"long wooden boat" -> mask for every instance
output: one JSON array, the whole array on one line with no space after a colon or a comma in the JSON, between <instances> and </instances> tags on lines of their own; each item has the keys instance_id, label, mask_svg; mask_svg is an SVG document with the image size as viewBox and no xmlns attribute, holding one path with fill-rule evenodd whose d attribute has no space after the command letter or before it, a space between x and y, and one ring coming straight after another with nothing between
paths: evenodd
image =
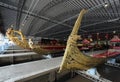
<instances>
[{"instance_id":1,"label":"long wooden boat","mask_svg":"<svg viewBox=\"0 0 120 82\"><path fill-rule=\"evenodd\" d=\"M35 52L39 54L46 54L59 52L64 51L65 47L66 46L62 46L58 45L59 46L55 45L50 45L52 46L48 45L50 46L46 45L39 45L29 44L31 49Z\"/></svg>"},{"instance_id":2,"label":"long wooden boat","mask_svg":"<svg viewBox=\"0 0 120 82\"><path fill-rule=\"evenodd\" d=\"M29 41L28 41L21 31L17 31L12 29L13 28L9 28L6 33L7 37L17 45L25 49L29 49L37 53L42 55L43 54L53 53L60 52L64 50L66 46L65 46L57 45L59 46L55 45L50 46L42 45L37 45L33 44L33 43L30 38Z\"/></svg>"},{"instance_id":3,"label":"long wooden boat","mask_svg":"<svg viewBox=\"0 0 120 82\"><path fill-rule=\"evenodd\" d=\"M112 56L112 58L117 56L120 55L120 38L116 35L115 34L111 40L110 41L110 45L111 43L110 49L109 49L106 51L102 53L98 54L93 54L93 57L101 58L102 57L111 58Z\"/></svg>"},{"instance_id":4,"label":"long wooden boat","mask_svg":"<svg viewBox=\"0 0 120 82\"><path fill-rule=\"evenodd\" d=\"M106 61L106 58L97 58L89 56L84 54L78 49L77 44L77 40L80 39L80 36L76 35L78 34L78 30L81 24L81 22L83 15L88 11L84 9L80 12L80 13L76 21L72 31L67 41L67 44L66 49L64 53L64 56L62 62L60 66L59 72L63 71L64 70L71 69L75 69L86 70L93 67L103 63Z\"/></svg>"},{"instance_id":5,"label":"long wooden boat","mask_svg":"<svg viewBox=\"0 0 120 82\"><path fill-rule=\"evenodd\" d=\"M112 58L117 56L120 55L120 51L113 49L108 49L108 50L102 53L97 54L93 54L92 53L93 57L100 58Z\"/></svg>"}]
</instances>

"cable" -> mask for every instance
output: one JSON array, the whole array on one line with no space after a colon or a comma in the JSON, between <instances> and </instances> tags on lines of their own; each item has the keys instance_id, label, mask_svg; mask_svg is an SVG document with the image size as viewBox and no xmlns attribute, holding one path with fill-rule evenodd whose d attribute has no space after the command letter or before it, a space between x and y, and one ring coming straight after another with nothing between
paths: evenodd
<instances>
[{"instance_id":1,"label":"cable","mask_svg":"<svg viewBox=\"0 0 120 82\"><path fill-rule=\"evenodd\" d=\"M31 10L31 12L34 10L39 1L40 0L37 0L35 4Z\"/></svg>"},{"instance_id":2,"label":"cable","mask_svg":"<svg viewBox=\"0 0 120 82\"><path fill-rule=\"evenodd\" d=\"M37 0L31 10L31 12L34 10L39 1L40 0ZM25 25L26 21L24 21L21 23ZM27 17L30 15L27 14L26 18ZM29 12L30 8L29 8L28 12ZM30 7L32 6L31 4ZM25 17L24 19L26 19Z\"/></svg>"},{"instance_id":3,"label":"cable","mask_svg":"<svg viewBox=\"0 0 120 82\"><path fill-rule=\"evenodd\" d=\"M22 22L22 25L26 19L31 8L33 4L34 0L32 0L32 2L27 12L27 14L24 18Z\"/></svg>"}]
</instances>

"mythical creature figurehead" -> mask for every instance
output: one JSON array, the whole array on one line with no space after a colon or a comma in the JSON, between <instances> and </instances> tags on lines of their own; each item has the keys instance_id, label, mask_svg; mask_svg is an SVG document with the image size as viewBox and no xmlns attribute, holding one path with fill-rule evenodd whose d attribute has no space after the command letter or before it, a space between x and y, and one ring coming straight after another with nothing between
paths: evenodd
<instances>
[{"instance_id":1,"label":"mythical creature figurehead","mask_svg":"<svg viewBox=\"0 0 120 82\"><path fill-rule=\"evenodd\" d=\"M6 33L7 37L9 35L13 35L13 28L8 28Z\"/></svg>"},{"instance_id":2,"label":"mythical creature figurehead","mask_svg":"<svg viewBox=\"0 0 120 82\"><path fill-rule=\"evenodd\" d=\"M14 30L13 28L8 28L6 34L9 39L19 46L23 48L28 49L30 48L28 44L28 42L26 38L21 31Z\"/></svg>"}]
</instances>

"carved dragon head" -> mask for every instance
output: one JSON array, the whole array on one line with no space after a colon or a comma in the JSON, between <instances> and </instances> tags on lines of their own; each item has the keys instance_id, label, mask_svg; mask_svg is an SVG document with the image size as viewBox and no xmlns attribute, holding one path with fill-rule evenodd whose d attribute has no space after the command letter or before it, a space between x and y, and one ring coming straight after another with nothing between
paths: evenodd
<instances>
[{"instance_id":1,"label":"carved dragon head","mask_svg":"<svg viewBox=\"0 0 120 82\"><path fill-rule=\"evenodd\" d=\"M13 35L14 31L13 32L13 28L8 28L6 34L7 35Z\"/></svg>"}]
</instances>

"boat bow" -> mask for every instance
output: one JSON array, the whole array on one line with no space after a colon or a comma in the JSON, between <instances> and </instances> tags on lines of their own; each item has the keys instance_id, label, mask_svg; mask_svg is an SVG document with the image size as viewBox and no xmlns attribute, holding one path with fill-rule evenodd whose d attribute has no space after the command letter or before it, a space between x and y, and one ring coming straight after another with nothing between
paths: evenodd
<instances>
[{"instance_id":1,"label":"boat bow","mask_svg":"<svg viewBox=\"0 0 120 82\"><path fill-rule=\"evenodd\" d=\"M80 36L77 35L79 28L81 24L81 22L83 15L88 11L84 9L80 12L80 13L76 21L72 31L67 41L67 44L66 49L64 53L64 56L62 62L60 66L59 72L63 71L64 70L71 69L75 69L86 70L95 66L104 62L105 60L105 58L97 58L91 57L86 55L81 52L80 51L77 46L77 40L80 39Z\"/></svg>"}]
</instances>

